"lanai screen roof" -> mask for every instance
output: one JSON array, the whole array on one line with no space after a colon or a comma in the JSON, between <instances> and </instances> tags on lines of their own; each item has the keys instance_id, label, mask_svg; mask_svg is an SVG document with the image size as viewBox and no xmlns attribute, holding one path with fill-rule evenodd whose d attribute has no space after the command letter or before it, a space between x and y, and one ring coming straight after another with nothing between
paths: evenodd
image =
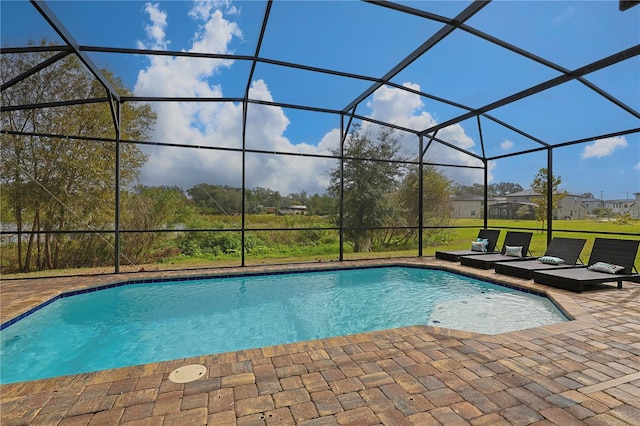
<instances>
[{"instance_id":1,"label":"lanai screen roof","mask_svg":"<svg viewBox=\"0 0 640 426\"><path fill-rule=\"evenodd\" d=\"M607 153L624 149L632 184L626 190L639 191L640 153L640 8L612 1L531 2L527 1L413 1L379 2L333 1L144 2L132 1L19 1L2 3L3 54L21 51L28 41L46 37L56 48L51 51L69 51L80 56L99 80L107 82L100 69L107 65L134 93L126 96L106 84L108 96L113 100L150 102L155 106L179 101L197 106L208 100L217 107L194 114L209 115L218 131L224 123L218 118L225 105L248 105L243 125L249 126L262 107L281 115L280 128L262 128L263 140L252 146L270 151L326 153L342 123L346 128L350 121L386 124L411 137L414 146L421 135L429 149L450 151L468 157L462 161L454 155L437 155L436 163L480 167L487 161L559 147L586 144ZM170 142L166 125L154 138ZM205 123L194 123L194 128L204 133ZM3 105L3 109L34 106Z\"/></svg>"}]
</instances>

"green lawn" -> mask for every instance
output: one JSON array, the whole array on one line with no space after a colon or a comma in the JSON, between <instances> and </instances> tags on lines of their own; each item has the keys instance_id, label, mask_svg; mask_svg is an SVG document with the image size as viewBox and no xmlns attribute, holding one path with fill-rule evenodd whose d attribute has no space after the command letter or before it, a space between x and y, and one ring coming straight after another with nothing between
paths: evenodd
<instances>
[{"instance_id":1,"label":"green lawn","mask_svg":"<svg viewBox=\"0 0 640 426\"><path fill-rule=\"evenodd\" d=\"M640 221L632 221L628 223L591 221L587 220L579 221L554 221L554 229L553 236L573 238L585 238L587 242L581 254L582 261L586 263L592 250L593 242L596 237L627 239L640 240ZM268 253L248 253L245 259L246 265L253 265L304 262L319 262L336 261L339 257L339 247L335 242L321 244L318 248L310 247L299 247L293 241L282 244ZM241 261L240 254L218 256L214 258L188 258L172 259L162 263L143 265L122 265L121 272L136 272L143 268L148 271L158 270L231 266L239 266ZM453 250L470 248L471 243L477 236L478 230L483 227L483 221L475 219L457 219L455 224L458 228L448 230L448 239L440 245L423 247L423 257L434 256L437 250ZM547 243L547 233L540 230L540 223L533 221L491 220L487 223L489 228L498 228L502 230L498 243L501 248L507 230L519 230L533 233L530 251L535 257L544 254ZM279 227L289 228L322 226L327 224L317 218L307 217L280 217L270 216L269 218L253 217L251 226ZM113 267L84 268L5 275L5 278L28 278L45 276L76 275L113 272ZM383 258L392 257L415 257L418 253L417 247L412 250L394 250L363 253L353 253L348 243L345 247L344 256L346 260ZM635 267L640 270L640 250L636 257ZM605 233L625 233L633 235L609 235Z\"/></svg>"}]
</instances>

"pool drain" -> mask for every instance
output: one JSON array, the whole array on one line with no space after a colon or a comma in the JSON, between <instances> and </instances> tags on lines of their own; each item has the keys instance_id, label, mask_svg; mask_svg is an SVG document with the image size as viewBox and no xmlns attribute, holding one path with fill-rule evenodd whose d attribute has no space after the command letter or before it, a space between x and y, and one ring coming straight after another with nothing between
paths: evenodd
<instances>
[{"instance_id":1,"label":"pool drain","mask_svg":"<svg viewBox=\"0 0 640 426\"><path fill-rule=\"evenodd\" d=\"M169 376L169 380L175 383L186 383L194 381L204 377L208 369L203 365L193 364L181 367L171 372Z\"/></svg>"}]
</instances>

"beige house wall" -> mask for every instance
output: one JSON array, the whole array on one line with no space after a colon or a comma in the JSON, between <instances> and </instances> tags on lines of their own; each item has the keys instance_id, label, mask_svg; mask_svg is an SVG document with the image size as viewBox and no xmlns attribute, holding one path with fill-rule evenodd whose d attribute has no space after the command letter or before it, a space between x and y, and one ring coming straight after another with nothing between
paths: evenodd
<instances>
[{"instance_id":1,"label":"beige house wall","mask_svg":"<svg viewBox=\"0 0 640 426\"><path fill-rule=\"evenodd\" d=\"M553 210L553 215L556 219L561 220L565 219L572 220L584 220L587 216L587 210L583 203L584 198L577 195L570 194L558 201L558 208Z\"/></svg>"},{"instance_id":2,"label":"beige house wall","mask_svg":"<svg viewBox=\"0 0 640 426\"><path fill-rule=\"evenodd\" d=\"M635 201L630 208L630 213L631 217L636 219L640 219L640 193L634 193L635 199Z\"/></svg>"},{"instance_id":3,"label":"beige house wall","mask_svg":"<svg viewBox=\"0 0 640 426\"><path fill-rule=\"evenodd\" d=\"M484 211L483 202L478 200L456 200L452 201L453 205L453 217L458 218L484 218Z\"/></svg>"}]
</instances>

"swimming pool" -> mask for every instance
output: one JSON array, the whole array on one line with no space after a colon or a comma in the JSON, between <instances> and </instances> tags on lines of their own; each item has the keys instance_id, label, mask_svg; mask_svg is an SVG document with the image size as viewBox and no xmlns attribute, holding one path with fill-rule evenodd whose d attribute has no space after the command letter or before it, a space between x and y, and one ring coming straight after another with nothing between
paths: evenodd
<instances>
[{"instance_id":1,"label":"swimming pool","mask_svg":"<svg viewBox=\"0 0 640 426\"><path fill-rule=\"evenodd\" d=\"M327 271L152 282L118 286L61 298L0 331L0 383L8 383L244 349L421 324L434 325L492 334L566 321L566 317L548 299L441 270L406 267L378 267Z\"/></svg>"}]
</instances>

